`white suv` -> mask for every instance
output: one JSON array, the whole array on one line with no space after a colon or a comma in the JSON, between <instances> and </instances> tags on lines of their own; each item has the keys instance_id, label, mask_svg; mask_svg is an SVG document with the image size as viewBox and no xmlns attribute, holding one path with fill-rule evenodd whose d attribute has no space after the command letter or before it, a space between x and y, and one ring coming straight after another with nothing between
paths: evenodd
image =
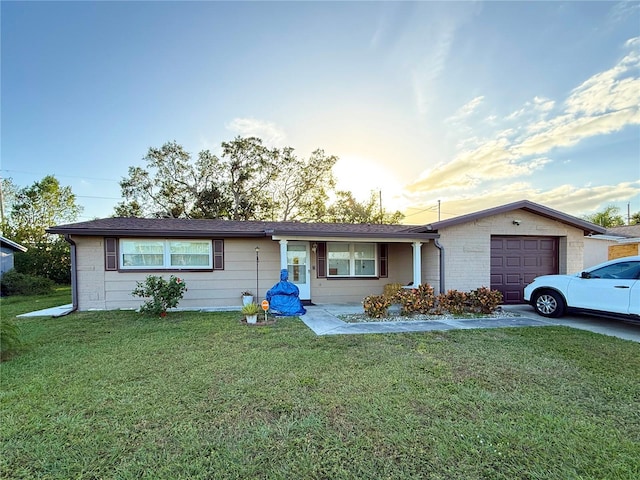
<instances>
[{"instance_id":1,"label":"white suv","mask_svg":"<svg viewBox=\"0 0 640 480\"><path fill-rule=\"evenodd\" d=\"M531 304L538 314L547 317L558 317L570 310L636 319L640 319L640 256L632 256L612 260L589 268L575 275L547 275L535 278L524 290L524 300Z\"/></svg>"}]
</instances>

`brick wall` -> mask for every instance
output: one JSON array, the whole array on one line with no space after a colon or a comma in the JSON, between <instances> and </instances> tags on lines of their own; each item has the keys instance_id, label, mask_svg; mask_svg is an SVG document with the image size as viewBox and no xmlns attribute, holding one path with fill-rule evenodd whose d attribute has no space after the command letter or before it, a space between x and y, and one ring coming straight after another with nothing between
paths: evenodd
<instances>
[{"instance_id":1,"label":"brick wall","mask_svg":"<svg viewBox=\"0 0 640 480\"><path fill-rule=\"evenodd\" d=\"M441 236L440 243L445 247L445 290L454 289L466 291L485 286L490 286L490 267L491 235L533 236L559 237L559 273L570 273L580 271L583 267L584 236L583 231L559 222L522 210L514 211L496 215L460 225L453 226L439 230ZM423 264L424 278L432 279L432 266ZM514 225L513 220L519 220L519 225ZM433 256L427 256L428 260Z\"/></svg>"}]
</instances>

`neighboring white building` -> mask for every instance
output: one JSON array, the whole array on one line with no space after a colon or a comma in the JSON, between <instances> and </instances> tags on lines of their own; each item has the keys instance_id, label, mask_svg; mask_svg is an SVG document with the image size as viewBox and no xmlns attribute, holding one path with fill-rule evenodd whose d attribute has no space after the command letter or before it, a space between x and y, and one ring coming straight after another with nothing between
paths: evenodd
<instances>
[{"instance_id":1,"label":"neighboring white building","mask_svg":"<svg viewBox=\"0 0 640 480\"><path fill-rule=\"evenodd\" d=\"M593 235L585 238L585 244L584 267L586 268L613 259L628 256L640 255L640 225L630 225L628 226L612 227L607 229L606 233Z\"/></svg>"},{"instance_id":2,"label":"neighboring white building","mask_svg":"<svg viewBox=\"0 0 640 480\"><path fill-rule=\"evenodd\" d=\"M4 273L14 268L14 252L26 252L27 248L4 237L0 236L0 279Z\"/></svg>"}]
</instances>

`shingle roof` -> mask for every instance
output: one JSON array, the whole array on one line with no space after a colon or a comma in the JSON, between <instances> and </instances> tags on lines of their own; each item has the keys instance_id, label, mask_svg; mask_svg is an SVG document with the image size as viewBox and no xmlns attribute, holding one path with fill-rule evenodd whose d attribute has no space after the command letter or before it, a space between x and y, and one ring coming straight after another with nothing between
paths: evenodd
<instances>
[{"instance_id":1,"label":"shingle roof","mask_svg":"<svg viewBox=\"0 0 640 480\"><path fill-rule=\"evenodd\" d=\"M157 219L122 217L120 218L107 218L57 226L47 229L47 233L99 236L126 236L209 237L213 236L232 237L260 237L281 235L315 237L329 236L346 237L435 238L439 236L431 232L416 232L406 225L366 224L285 222L240 221L203 219L185 219L167 218Z\"/></svg>"},{"instance_id":2,"label":"shingle roof","mask_svg":"<svg viewBox=\"0 0 640 480\"><path fill-rule=\"evenodd\" d=\"M606 233L609 235L619 236L629 238L640 238L640 224L635 225L631 225L607 228Z\"/></svg>"}]
</instances>

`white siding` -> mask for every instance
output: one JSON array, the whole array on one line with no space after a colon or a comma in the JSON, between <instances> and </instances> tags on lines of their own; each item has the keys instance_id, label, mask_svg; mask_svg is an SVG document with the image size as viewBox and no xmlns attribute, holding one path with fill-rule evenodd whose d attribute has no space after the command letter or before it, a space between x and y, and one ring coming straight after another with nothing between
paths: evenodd
<instances>
[{"instance_id":1,"label":"white siding","mask_svg":"<svg viewBox=\"0 0 640 480\"><path fill-rule=\"evenodd\" d=\"M14 268L14 251L11 249L2 247L0 250L0 279L4 273Z\"/></svg>"}]
</instances>

